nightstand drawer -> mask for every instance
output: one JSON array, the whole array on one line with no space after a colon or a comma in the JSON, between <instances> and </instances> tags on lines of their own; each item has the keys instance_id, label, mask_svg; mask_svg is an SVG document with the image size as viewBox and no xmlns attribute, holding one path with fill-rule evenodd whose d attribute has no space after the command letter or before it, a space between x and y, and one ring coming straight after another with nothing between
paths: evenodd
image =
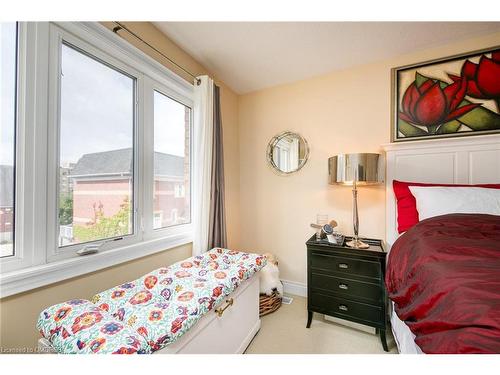
<instances>
[{"instance_id":1,"label":"nightstand drawer","mask_svg":"<svg viewBox=\"0 0 500 375\"><path fill-rule=\"evenodd\" d=\"M376 303L378 304L382 302L383 296L383 292L382 287L378 284L369 283L340 277L321 274L312 271L311 278L311 289L321 289L325 291L341 295L353 299L361 298L370 302Z\"/></svg>"},{"instance_id":2,"label":"nightstand drawer","mask_svg":"<svg viewBox=\"0 0 500 375\"><path fill-rule=\"evenodd\" d=\"M381 326L385 325L383 308L367 304L356 302L343 298L335 297L312 291L310 303L314 310L320 312L330 315L350 320L353 318L365 322L369 322Z\"/></svg>"},{"instance_id":3,"label":"nightstand drawer","mask_svg":"<svg viewBox=\"0 0 500 375\"><path fill-rule=\"evenodd\" d=\"M316 253L310 253L310 258L311 268L315 269L328 271L346 275L352 274L367 277L380 279L382 273L380 265L380 262L357 259Z\"/></svg>"}]
</instances>

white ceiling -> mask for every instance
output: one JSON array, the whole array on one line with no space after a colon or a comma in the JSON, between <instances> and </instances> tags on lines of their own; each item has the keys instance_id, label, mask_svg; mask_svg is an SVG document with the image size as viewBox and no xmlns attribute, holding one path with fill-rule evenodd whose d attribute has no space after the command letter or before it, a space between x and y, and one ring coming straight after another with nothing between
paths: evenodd
<instances>
[{"instance_id":1,"label":"white ceiling","mask_svg":"<svg viewBox=\"0 0 500 375\"><path fill-rule=\"evenodd\" d=\"M430 48L458 40L500 31L500 22L322 22L288 22L284 23L276 22L154 22L157 27L182 48L235 91L240 94L320 75L336 70L381 60L414 51Z\"/></svg>"}]
</instances>

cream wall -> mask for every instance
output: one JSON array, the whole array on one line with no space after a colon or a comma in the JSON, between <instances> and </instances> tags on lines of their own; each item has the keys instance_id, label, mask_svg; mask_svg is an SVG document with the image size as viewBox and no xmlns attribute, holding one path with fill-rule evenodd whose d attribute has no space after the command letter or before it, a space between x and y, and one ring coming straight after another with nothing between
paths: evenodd
<instances>
[{"instance_id":1,"label":"cream wall","mask_svg":"<svg viewBox=\"0 0 500 375\"><path fill-rule=\"evenodd\" d=\"M62 301L76 297L89 298L99 291L107 289L126 281L132 280L152 270L175 262L191 256L191 244L168 250L160 253L82 276L13 296L0 300L0 348L34 348L39 335L35 327L38 315L43 308ZM239 158L237 112L237 96L222 82L215 77L216 82L221 88L221 103L224 141L224 157L226 172L226 203L228 238L229 246L235 248L239 247ZM134 23L126 23L126 25L179 64L195 74L211 74L151 24L146 22ZM136 43L134 39L128 40L163 64L191 82L192 78L173 67L163 58L148 48ZM102 23L109 28L115 27L113 23ZM120 35L128 36L122 31Z\"/></svg>"},{"instance_id":2,"label":"cream wall","mask_svg":"<svg viewBox=\"0 0 500 375\"><path fill-rule=\"evenodd\" d=\"M325 213L339 222L341 232L352 234L352 195L349 187L327 185L327 158L338 153L361 152L379 152L381 144L390 142L390 108L391 86L390 69L394 67L493 46L500 44L499 33L375 63L359 66L318 77L260 91L241 96L239 102L241 237L243 248L252 251L273 252L280 258L281 278L306 284L306 248L304 243L314 232L308 225L315 221L317 213ZM266 163L266 146L272 136L284 130L300 132L309 141L310 157L306 166L296 174L285 177L275 175ZM385 231L385 200L384 187L363 187L359 189L360 234L367 237L383 238Z\"/></svg>"}]
</instances>

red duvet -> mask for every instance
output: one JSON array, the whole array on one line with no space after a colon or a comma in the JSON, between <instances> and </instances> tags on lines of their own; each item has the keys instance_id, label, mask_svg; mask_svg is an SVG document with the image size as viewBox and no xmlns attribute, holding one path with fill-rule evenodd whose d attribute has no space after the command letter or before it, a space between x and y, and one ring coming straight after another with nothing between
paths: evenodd
<instances>
[{"instance_id":1,"label":"red duvet","mask_svg":"<svg viewBox=\"0 0 500 375\"><path fill-rule=\"evenodd\" d=\"M396 313L409 327L416 337L416 344L426 353L500 353L500 216L472 214L451 214L428 219L417 224L398 239L391 249L387 265L386 282L389 297L394 301Z\"/></svg>"}]
</instances>

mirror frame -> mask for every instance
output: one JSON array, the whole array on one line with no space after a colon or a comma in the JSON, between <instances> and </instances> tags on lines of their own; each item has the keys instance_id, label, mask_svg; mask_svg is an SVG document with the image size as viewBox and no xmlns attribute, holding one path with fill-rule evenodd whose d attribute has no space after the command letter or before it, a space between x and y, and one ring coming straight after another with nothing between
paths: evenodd
<instances>
[{"instance_id":1,"label":"mirror frame","mask_svg":"<svg viewBox=\"0 0 500 375\"><path fill-rule=\"evenodd\" d=\"M272 137L268 144L266 152L267 161L272 170L279 175L283 176L287 176L297 172L303 168L306 164L309 158L309 152L310 152L308 143L306 139L300 134L296 132L290 131L284 131ZM298 167L296 170L285 172L279 169L272 158L273 154L273 145L282 138L286 136L290 136L292 135L298 137L304 142L305 152L303 160L304 160Z\"/></svg>"}]
</instances>

